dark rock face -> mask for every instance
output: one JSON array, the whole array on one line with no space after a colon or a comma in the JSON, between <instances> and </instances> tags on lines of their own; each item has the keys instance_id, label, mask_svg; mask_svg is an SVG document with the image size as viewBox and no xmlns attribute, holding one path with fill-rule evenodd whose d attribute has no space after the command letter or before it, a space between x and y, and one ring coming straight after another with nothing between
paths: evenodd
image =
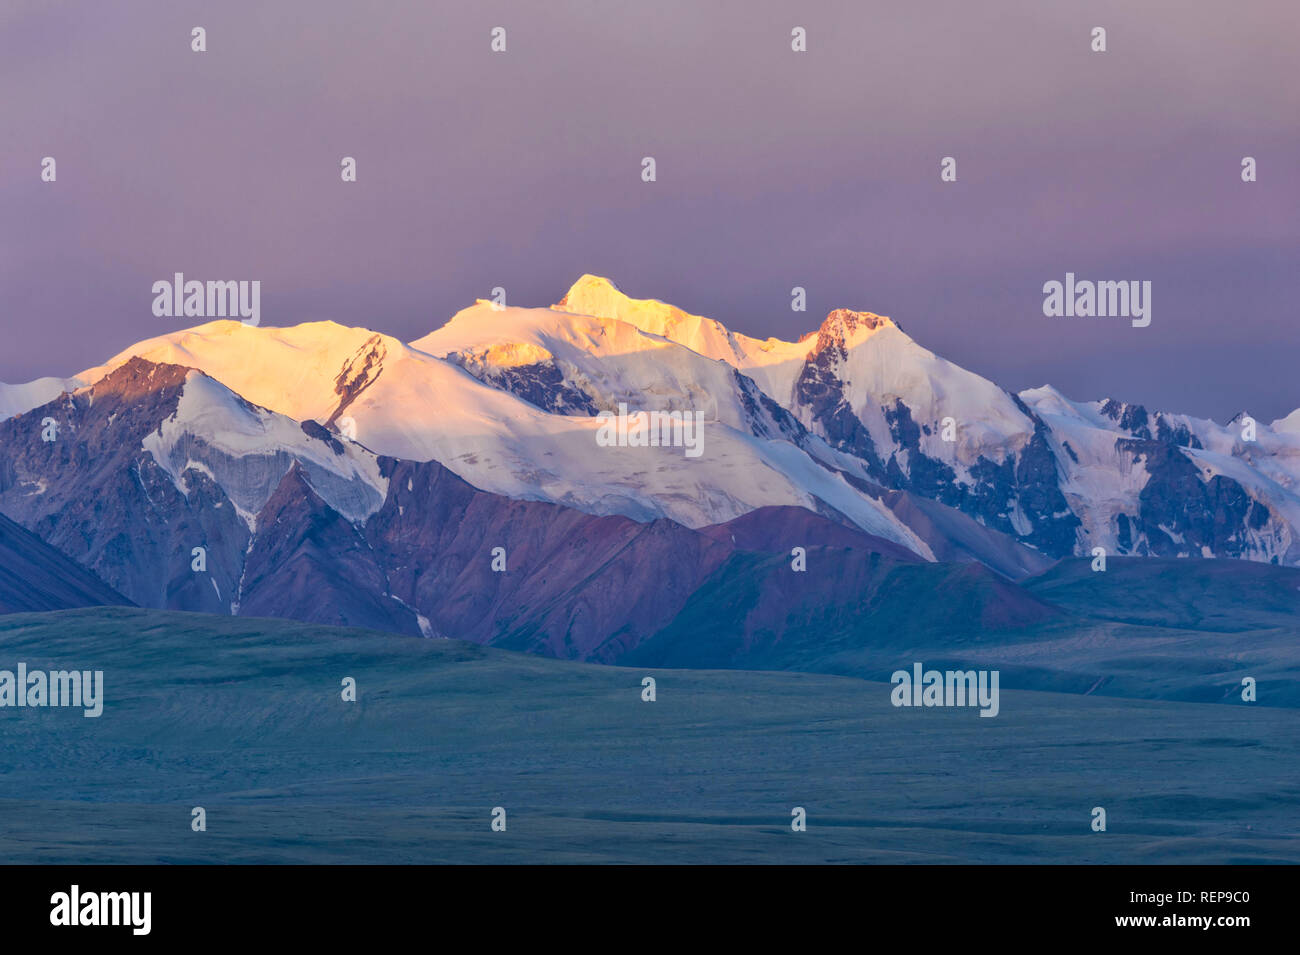
<instances>
[{"instance_id":1,"label":"dark rock face","mask_svg":"<svg viewBox=\"0 0 1300 955\"><path fill-rule=\"evenodd\" d=\"M1218 474L1204 481L1192 460L1175 445L1158 441L1120 439L1118 447L1133 454L1135 460L1144 464L1151 477L1140 494L1138 515L1131 519L1138 533L1146 537L1146 545L1137 547L1137 554L1167 557L1182 556L1201 556L1203 547L1218 557L1241 557L1248 546L1247 529L1260 530L1270 517L1267 507L1250 497L1238 482Z\"/></svg>"},{"instance_id":2,"label":"dark rock face","mask_svg":"<svg viewBox=\"0 0 1300 955\"><path fill-rule=\"evenodd\" d=\"M335 380L335 393L339 395L340 402L325 424L332 425L356 399L362 392L376 381L383 372L383 361L387 354L387 347L382 337L376 334L366 341L356 353L347 361Z\"/></svg>"},{"instance_id":3,"label":"dark rock face","mask_svg":"<svg viewBox=\"0 0 1300 955\"><path fill-rule=\"evenodd\" d=\"M1043 552L1052 556L1066 556L1073 553L1081 521L1071 510L1060 488L1062 478L1050 446L1048 428L1017 396L1011 396L1034 423L1034 435L1020 454L1015 473L1016 493L1022 510L1032 521L1032 531L1021 538Z\"/></svg>"},{"instance_id":4,"label":"dark rock face","mask_svg":"<svg viewBox=\"0 0 1300 955\"><path fill-rule=\"evenodd\" d=\"M1132 522L1126 514L1120 513L1117 517L1117 539L1122 551L1128 553L1133 551L1133 533Z\"/></svg>"},{"instance_id":5,"label":"dark rock face","mask_svg":"<svg viewBox=\"0 0 1300 955\"><path fill-rule=\"evenodd\" d=\"M1137 438L1150 440L1152 436L1149 431L1148 426L1149 421L1146 409L1142 406L1123 403L1108 398L1101 407L1101 412L1118 423L1120 427Z\"/></svg>"},{"instance_id":6,"label":"dark rock face","mask_svg":"<svg viewBox=\"0 0 1300 955\"><path fill-rule=\"evenodd\" d=\"M335 438L334 434L316 421L308 420L301 423L301 428L304 434L326 443L336 455L343 455L345 451L343 445Z\"/></svg>"},{"instance_id":7,"label":"dark rock face","mask_svg":"<svg viewBox=\"0 0 1300 955\"><path fill-rule=\"evenodd\" d=\"M882 409L896 447L885 467L885 481L890 489L904 490L952 507L972 516L988 527L1018 539L1052 557L1061 557L1074 552L1080 519L1074 515L1060 490L1061 477L1049 443L1046 425L1016 397L1011 395L1023 413L1034 422L1034 434L1022 450L998 462L982 456L969 467L969 480L962 480L949 464L925 454L921 445L922 430L913 419L909 407L899 399ZM1011 516L1016 512L1030 525L1027 531L1016 525Z\"/></svg>"},{"instance_id":8,"label":"dark rock face","mask_svg":"<svg viewBox=\"0 0 1300 955\"><path fill-rule=\"evenodd\" d=\"M1157 440L1174 446L1201 449L1202 445L1199 439L1182 423L1171 425L1163 415L1157 415Z\"/></svg>"},{"instance_id":9,"label":"dark rock face","mask_svg":"<svg viewBox=\"0 0 1300 955\"><path fill-rule=\"evenodd\" d=\"M947 464L924 454L920 448L921 430L912 419L910 409L898 398L893 405L883 409L897 450L891 454L886 470L891 488L908 490L960 509L969 491L958 483L955 471ZM992 463L981 459L979 466L985 470L995 468ZM906 460L906 471L900 458L900 451Z\"/></svg>"},{"instance_id":10,"label":"dark rock face","mask_svg":"<svg viewBox=\"0 0 1300 955\"><path fill-rule=\"evenodd\" d=\"M1108 398L1101 406L1101 412L1114 421L1133 438L1141 440L1154 440L1170 445L1200 449L1202 445L1197 437L1183 423L1173 422L1160 412L1151 417L1143 406L1123 403ZM1152 427L1156 430L1153 436Z\"/></svg>"},{"instance_id":11,"label":"dark rock face","mask_svg":"<svg viewBox=\"0 0 1300 955\"><path fill-rule=\"evenodd\" d=\"M805 447L809 437L807 430L790 412L766 395L752 379L733 368L732 374L751 433L760 438L788 440L800 447Z\"/></svg>"},{"instance_id":12,"label":"dark rock face","mask_svg":"<svg viewBox=\"0 0 1300 955\"><path fill-rule=\"evenodd\" d=\"M873 477L884 477L886 473L870 433L845 399L843 384L836 371L838 362L843 360L843 346L831 344L827 348L812 355L805 364L796 380L794 392L796 405L807 410L831 447L862 459Z\"/></svg>"},{"instance_id":13,"label":"dark rock face","mask_svg":"<svg viewBox=\"0 0 1300 955\"><path fill-rule=\"evenodd\" d=\"M581 414L596 416L599 410L589 394L567 381L563 371L553 359L522 365L499 366L471 360L460 354L453 352L445 357L480 381L512 394L547 412L566 415Z\"/></svg>"}]
</instances>

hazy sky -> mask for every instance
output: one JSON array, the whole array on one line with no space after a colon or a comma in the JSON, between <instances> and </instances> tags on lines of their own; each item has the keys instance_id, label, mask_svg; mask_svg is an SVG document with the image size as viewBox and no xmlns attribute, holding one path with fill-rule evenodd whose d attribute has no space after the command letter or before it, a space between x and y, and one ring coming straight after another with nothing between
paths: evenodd
<instances>
[{"instance_id":1,"label":"hazy sky","mask_svg":"<svg viewBox=\"0 0 1300 955\"><path fill-rule=\"evenodd\" d=\"M458 2L0 0L0 380L12 382L91 367L132 342L195 322L153 317L151 284L180 270L193 279L260 279L264 326L327 318L413 340L499 285L514 305L551 305L583 271L607 275L629 295L660 298L754 336L798 337L840 305L892 315L921 344L1014 390L1050 382L1074 398L1113 396L1223 420L1244 407L1266 422L1300 405L1300 3L1295 0L1175 0L823 2L816 0L529 0ZM1073 270L1080 278L1152 280L1152 325L1136 330L1124 319L1048 319L1042 314L1043 284ZM940 158L957 158L959 182L939 182ZM356 156L360 181L341 183L339 160ZM790 288L808 288L808 312L790 312ZM1092 27L1108 28L1108 53L1089 51ZM191 27L207 28L208 53L190 52ZM491 27L507 28L507 53L489 51ZM1241 182L1240 160L1257 157L1259 182ZM40 182L40 159L56 157L58 182ZM808 53L790 51L792 27L807 28ZM640 159L655 156L659 181L642 183Z\"/></svg>"}]
</instances>

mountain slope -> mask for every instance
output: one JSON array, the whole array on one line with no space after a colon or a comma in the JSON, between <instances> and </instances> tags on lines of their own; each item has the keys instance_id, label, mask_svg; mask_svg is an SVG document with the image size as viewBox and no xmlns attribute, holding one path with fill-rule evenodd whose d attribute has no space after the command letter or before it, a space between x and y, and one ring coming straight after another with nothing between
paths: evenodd
<instances>
[{"instance_id":1,"label":"mountain slope","mask_svg":"<svg viewBox=\"0 0 1300 955\"><path fill-rule=\"evenodd\" d=\"M1300 640L1300 569L1273 567L1250 561L1149 558L1118 558L1109 560L1104 574L1093 571L1089 560L1064 560L1048 571L1024 582L1026 590L1055 604L1095 617L1152 626L1176 627L1226 633L1254 631L1273 626Z\"/></svg>"},{"instance_id":2,"label":"mountain slope","mask_svg":"<svg viewBox=\"0 0 1300 955\"><path fill-rule=\"evenodd\" d=\"M878 678L875 668L919 646L940 647L951 657L980 642L1033 638L1046 626L1069 623L1057 608L977 564L900 563L874 553L832 546L808 547L806 572L794 572L787 557L739 551L694 595L675 619L628 655L624 663L647 666L782 669L847 673ZM845 667L837 658L851 653L857 662Z\"/></svg>"},{"instance_id":3,"label":"mountain slope","mask_svg":"<svg viewBox=\"0 0 1300 955\"><path fill-rule=\"evenodd\" d=\"M129 605L130 601L80 565L6 517L0 514L0 614L57 610L103 605Z\"/></svg>"}]
</instances>

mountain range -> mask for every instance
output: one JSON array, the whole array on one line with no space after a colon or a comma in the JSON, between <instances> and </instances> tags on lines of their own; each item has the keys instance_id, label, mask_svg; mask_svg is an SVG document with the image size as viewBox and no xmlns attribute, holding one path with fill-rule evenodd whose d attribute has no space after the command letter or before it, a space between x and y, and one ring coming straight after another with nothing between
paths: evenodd
<instances>
[{"instance_id":1,"label":"mountain range","mask_svg":"<svg viewBox=\"0 0 1300 955\"><path fill-rule=\"evenodd\" d=\"M0 387L0 511L76 569L89 572L85 601L262 617L461 638L560 657L646 664L822 666L829 646L860 638L869 619L922 636L977 639L981 632L1065 626L1081 614L1034 585L1046 573L1103 548L1108 556L1300 566L1300 411L1267 425L1239 417L1225 425L1112 400L1072 401L1048 386L1014 394L927 351L887 317L839 308L799 341L758 340L659 301L630 299L604 278L583 275L552 308L512 308L481 300L413 343L326 321L274 329L224 320L146 340L73 377ZM699 458L671 446L600 446L601 415L621 407L648 412L697 412L704 421ZM703 630L720 635L706 645L691 642Z\"/></svg>"}]
</instances>

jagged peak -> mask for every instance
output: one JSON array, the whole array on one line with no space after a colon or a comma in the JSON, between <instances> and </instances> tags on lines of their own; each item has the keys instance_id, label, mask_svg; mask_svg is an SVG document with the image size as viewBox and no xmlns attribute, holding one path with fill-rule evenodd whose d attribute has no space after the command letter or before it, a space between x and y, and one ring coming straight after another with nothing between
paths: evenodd
<instances>
[{"instance_id":1,"label":"jagged peak","mask_svg":"<svg viewBox=\"0 0 1300 955\"><path fill-rule=\"evenodd\" d=\"M844 352L882 329L897 327L888 317L869 312L857 311L845 308L840 308L831 311L816 333L817 339L811 353L817 355L829 349L835 349ZM801 338L801 342L810 337L812 333Z\"/></svg>"},{"instance_id":2,"label":"jagged peak","mask_svg":"<svg viewBox=\"0 0 1300 955\"><path fill-rule=\"evenodd\" d=\"M890 318L866 311L859 311L846 308L838 308L831 311L823 322L819 332L831 329L841 329L847 334L852 335L861 330L874 331L894 324Z\"/></svg>"},{"instance_id":3,"label":"jagged peak","mask_svg":"<svg viewBox=\"0 0 1300 955\"><path fill-rule=\"evenodd\" d=\"M144 393L182 384L191 373L203 374L192 367L170 362L157 362L138 356L131 356L127 361L107 372L101 377L77 390L77 393L91 391L97 394L118 394L127 399L137 398Z\"/></svg>"}]
</instances>

